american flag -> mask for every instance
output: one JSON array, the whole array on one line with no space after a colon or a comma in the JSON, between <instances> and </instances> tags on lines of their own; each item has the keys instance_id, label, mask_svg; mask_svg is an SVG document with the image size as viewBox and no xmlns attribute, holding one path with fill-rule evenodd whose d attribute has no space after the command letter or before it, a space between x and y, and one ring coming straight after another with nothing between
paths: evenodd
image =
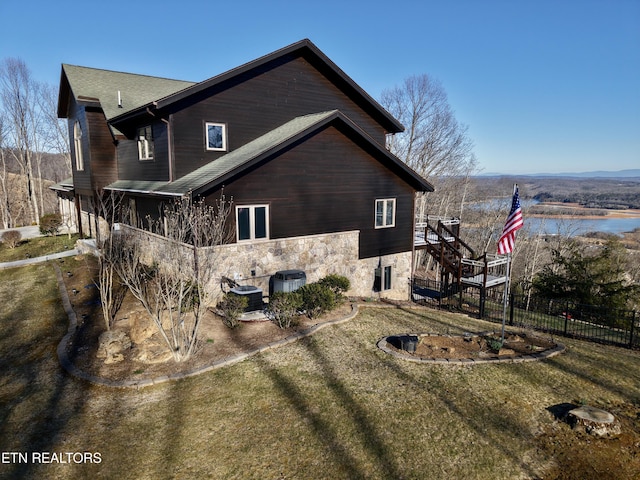
<instances>
[{"instance_id":1,"label":"american flag","mask_svg":"<svg viewBox=\"0 0 640 480\"><path fill-rule=\"evenodd\" d=\"M508 216L500 238L498 242L498 254L507 254L512 252L514 248L516 236L516 231L524 226L517 184L514 188L511 210Z\"/></svg>"}]
</instances>

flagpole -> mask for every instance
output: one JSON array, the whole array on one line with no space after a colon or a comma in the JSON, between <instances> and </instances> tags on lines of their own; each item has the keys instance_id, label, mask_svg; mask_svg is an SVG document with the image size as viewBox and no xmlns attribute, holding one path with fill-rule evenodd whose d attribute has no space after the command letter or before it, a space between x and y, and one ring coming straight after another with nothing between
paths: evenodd
<instances>
[{"instance_id":1,"label":"flagpole","mask_svg":"<svg viewBox=\"0 0 640 480\"><path fill-rule=\"evenodd\" d=\"M502 327L501 332L501 343L504 343L505 335L505 328L507 309L508 298L509 294L510 280L510 271L511 257L511 253L507 253L507 263L506 278L504 294L503 303Z\"/></svg>"},{"instance_id":2,"label":"flagpole","mask_svg":"<svg viewBox=\"0 0 640 480\"><path fill-rule=\"evenodd\" d=\"M510 270L511 260L511 251L507 251L507 262L506 277L504 294L503 303L502 328L501 329L501 343L504 343L505 337L505 328L507 311L507 307L509 294L511 268ZM517 191L517 183L515 183L513 189L512 200L515 196Z\"/></svg>"}]
</instances>

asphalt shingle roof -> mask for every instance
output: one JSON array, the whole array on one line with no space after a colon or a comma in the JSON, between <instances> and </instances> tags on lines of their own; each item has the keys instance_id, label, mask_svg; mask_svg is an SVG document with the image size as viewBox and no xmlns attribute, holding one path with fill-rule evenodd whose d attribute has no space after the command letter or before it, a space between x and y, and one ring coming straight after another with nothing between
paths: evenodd
<instances>
[{"instance_id":1,"label":"asphalt shingle roof","mask_svg":"<svg viewBox=\"0 0 640 480\"><path fill-rule=\"evenodd\" d=\"M387 157L388 162L397 166L418 191L433 191L433 187L398 159L371 139L350 120L337 110L324 112L297 117L288 122L229 153L172 182L167 182L136 180L119 180L106 187L107 189L158 195L180 196L195 193L197 194L223 183L231 176L271 153L275 153L300 137L328 123L337 120L348 126L359 135L367 139L373 147L378 149L381 156Z\"/></svg>"},{"instance_id":2,"label":"asphalt shingle roof","mask_svg":"<svg viewBox=\"0 0 640 480\"><path fill-rule=\"evenodd\" d=\"M195 84L195 82L168 79L128 73L63 64L62 68L70 87L72 93L76 101L99 101L107 120L136 109L171 94L178 92ZM118 92L120 92L121 108L118 103Z\"/></svg>"}]
</instances>

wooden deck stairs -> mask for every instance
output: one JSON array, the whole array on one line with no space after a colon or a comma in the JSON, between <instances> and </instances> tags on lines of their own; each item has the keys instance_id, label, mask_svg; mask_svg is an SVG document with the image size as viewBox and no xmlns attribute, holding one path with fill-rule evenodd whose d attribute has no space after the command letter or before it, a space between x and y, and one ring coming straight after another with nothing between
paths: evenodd
<instances>
[{"instance_id":1,"label":"wooden deck stairs","mask_svg":"<svg viewBox=\"0 0 640 480\"><path fill-rule=\"evenodd\" d=\"M438 263L440 270L439 288L422 288L420 293L414 290L414 294L429 296L433 298L440 298L460 293L467 287L476 287L484 291L488 288L496 287L505 283L507 278L507 266L508 258L504 256L492 255L485 253L478 256L470 246L460 238L460 220L456 218L447 218L428 216L425 221L417 221L414 241L415 249L424 249Z\"/></svg>"}]
</instances>

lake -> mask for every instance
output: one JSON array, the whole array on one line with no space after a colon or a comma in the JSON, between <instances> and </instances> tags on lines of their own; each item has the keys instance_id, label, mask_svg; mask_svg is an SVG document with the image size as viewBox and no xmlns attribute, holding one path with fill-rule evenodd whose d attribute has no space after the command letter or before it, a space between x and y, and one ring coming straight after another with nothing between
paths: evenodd
<instances>
[{"instance_id":1,"label":"lake","mask_svg":"<svg viewBox=\"0 0 640 480\"><path fill-rule=\"evenodd\" d=\"M530 217L525 217L525 226L533 233L542 230L543 233L550 234L557 234L570 235L583 234L589 232L603 232L616 234L620 235L624 232L630 232L637 228L640 228L640 218L613 218L591 219L571 219L547 217L546 218Z\"/></svg>"}]
</instances>

